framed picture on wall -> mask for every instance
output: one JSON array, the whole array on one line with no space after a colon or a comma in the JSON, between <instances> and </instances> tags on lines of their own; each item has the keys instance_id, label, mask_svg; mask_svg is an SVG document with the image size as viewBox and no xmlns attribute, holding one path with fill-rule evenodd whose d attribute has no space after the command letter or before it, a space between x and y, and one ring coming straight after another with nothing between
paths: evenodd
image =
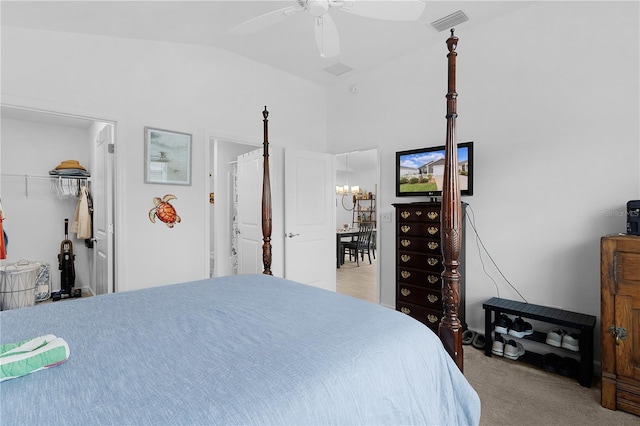
<instances>
[{"instance_id":1,"label":"framed picture on wall","mask_svg":"<svg viewBox=\"0 0 640 426\"><path fill-rule=\"evenodd\" d=\"M191 185L191 151L192 135L185 133L159 129L149 127L145 127L145 183L184 185Z\"/></svg>"}]
</instances>

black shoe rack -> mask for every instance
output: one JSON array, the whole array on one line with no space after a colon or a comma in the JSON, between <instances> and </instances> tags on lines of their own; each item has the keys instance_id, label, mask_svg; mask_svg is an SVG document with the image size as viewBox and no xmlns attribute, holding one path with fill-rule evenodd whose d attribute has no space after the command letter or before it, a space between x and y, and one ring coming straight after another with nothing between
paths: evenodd
<instances>
[{"instance_id":1,"label":"black shoe rack","mask_svg":"<svg viewBox=\"0 0 640 426\"><path fill-rule=\"evenodd\" d=\"M493 324L500 314L512 315L557 325L575 330L579 333L579 344L580 366L578 380L583 387L591 387L594 373L594 363L593 334L596 321L595 316L532 304L494 297L482 304L485 311L485 355L491 357L493 340L492 336ZM518 359L543 368L543 355L527 351L524 355ZM533 334L525 337L525 339L545 343L547 334L534 330Z\"/></svg>"}]
</instances>

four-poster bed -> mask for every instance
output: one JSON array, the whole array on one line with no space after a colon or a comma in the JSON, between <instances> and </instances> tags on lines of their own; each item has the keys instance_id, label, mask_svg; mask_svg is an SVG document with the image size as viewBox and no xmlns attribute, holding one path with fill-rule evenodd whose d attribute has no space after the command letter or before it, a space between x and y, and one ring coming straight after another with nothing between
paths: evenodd
<instances>
[{"instance_id":1,"label":"four-poster bed","mask_svg":"<svg viewBox=\"0 0 640 426\"><path fill-rule=\"evenodd\" d=\"M264 109L264 173L262 199L264 273L237 275L40 305L35 307L0 312L2 344L52 334L67 341L70 353L67 361L54 367L3 382L0 388L3 423L12 424L369 424L479 424L480 400L455 363L433 332L406 315L384 307L314 287L271 276L271 191L269 178L268 111ZM447 319L442 321L441 338L455 349L459 335L456 321L455 238L450 259Z\"/></svg>"}]
</instances>

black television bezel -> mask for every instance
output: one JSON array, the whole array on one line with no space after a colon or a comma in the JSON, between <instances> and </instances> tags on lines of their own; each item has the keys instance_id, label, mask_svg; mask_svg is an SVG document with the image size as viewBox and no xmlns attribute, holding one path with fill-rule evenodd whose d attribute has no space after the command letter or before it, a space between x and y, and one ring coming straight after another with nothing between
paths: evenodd
<instances>
[{"instance_id":1,"label":"black television bezel","mask_svg":"<svg viewBox=\"0 0 640 426\"><path fill-rule=\"evenodd\" d=\"M442 191L439 191L400 192L400 160L401 156L405 155L443 151L445 150L445 145L401 151L396 152L396 197L442 197ZM473 141L457 143L458 149L466 147L468 151L468 169L467 189L461 191L461 196L473 196L474 154L474 145Z\"/></svg>"}]
</instances>

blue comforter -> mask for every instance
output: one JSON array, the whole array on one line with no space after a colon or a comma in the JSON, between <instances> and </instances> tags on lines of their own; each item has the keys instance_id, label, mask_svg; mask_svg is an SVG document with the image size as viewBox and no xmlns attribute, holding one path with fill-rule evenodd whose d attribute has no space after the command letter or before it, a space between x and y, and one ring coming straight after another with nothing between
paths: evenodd
<instances>
[{"instance_id":1,"label":"blue comforter","mask_svg":"<svg viewBox=\"0 0 640 426\"><path fill-rule=\"evenodd\" d=\"M421 424L479 424L480 400L430 329L408 316L371 303L286 280L263 275L241 275L67 301L62 301L0 313L1 343L15 342L51 333L68 341L71 356L65 364L0 383L0 423L4 425L110 424L119 425L228 425Z\"/></svg>"}]
</instances>

